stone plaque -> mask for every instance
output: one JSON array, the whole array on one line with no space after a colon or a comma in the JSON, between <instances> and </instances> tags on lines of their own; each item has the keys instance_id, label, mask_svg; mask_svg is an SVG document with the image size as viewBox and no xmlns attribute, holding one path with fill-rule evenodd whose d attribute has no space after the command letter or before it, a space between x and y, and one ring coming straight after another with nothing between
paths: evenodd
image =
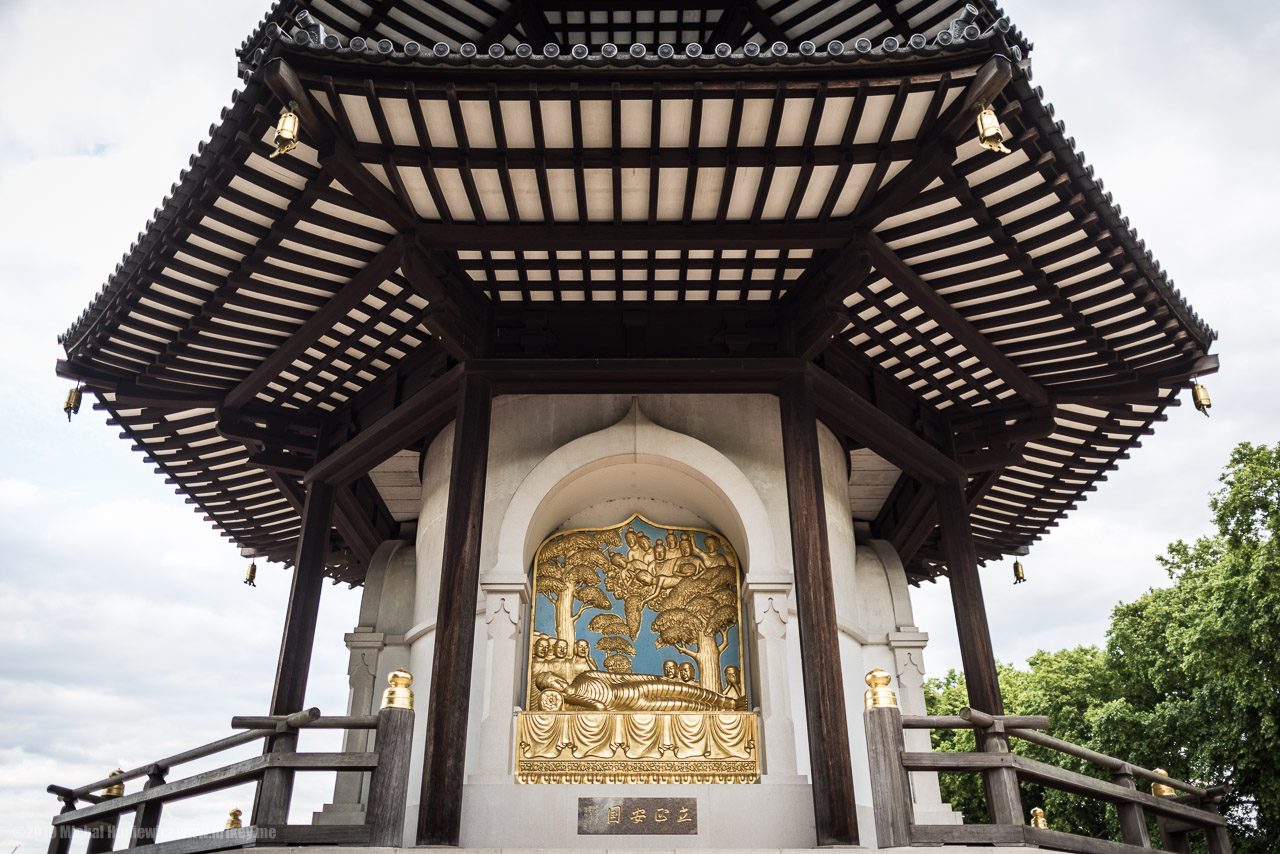
<instances>
[{"instance_id":1,"label":"stone plaque","mask_svg":"<svg viewBox=\"0 0 1280 854\"><path fill-rule=\"evenodd\" d=\"M625 797L584 797L578 799L578 835L697 835L697 799L688 797L638 798Z\"/></svg>"}]
</instances>

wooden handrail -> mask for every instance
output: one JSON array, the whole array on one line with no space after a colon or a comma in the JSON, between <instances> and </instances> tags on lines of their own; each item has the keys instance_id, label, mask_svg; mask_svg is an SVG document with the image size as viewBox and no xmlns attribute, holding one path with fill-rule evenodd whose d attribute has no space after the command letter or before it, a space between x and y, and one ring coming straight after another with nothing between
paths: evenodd
<instances>
[{"instance_id":1,"label":"wooden handrail","mask_svg":"<svg viewBox=\"0 0 1280 854\"><path fill-rule=\"evenodd\" d=\"M990 724L980 724L960 716L902 715L902 725L903 729L980 729ZM1002 721L1006 727L1029 729L1048 729L1050 725L1048 717L1044 716L989 716L994 721Z\"/></svg>"},{"instance_id":2,"label":"wooden handrail","mask_svg":"<svg viewBox=\"0 0 1280 854\"><path fill-rule=\"evenodd\" d=\"M1069 742L1041 733L1023 729L1010 729L1007 734L1085 760L1114 772L1123 772L1184 791L1198 799L1206 799L1209 794L1208 790L1190 783L1167 776Z\"/></svg>"},{"instance_id":3,"label":"wooden handrail","mask_svg":"<svg viewBox=\"0 0 1280 854\"><path fill-rule=\"evenodd\" d=\"M318 709L317 716L301 723L289 723L290 716L237 716L232 718L230 726L234 729L263 730L273 730L282 723L301 729L338 729L351 730L376 728L378 719L376 715L351 716L318 716Z\"/></svg>"}]
</instances>

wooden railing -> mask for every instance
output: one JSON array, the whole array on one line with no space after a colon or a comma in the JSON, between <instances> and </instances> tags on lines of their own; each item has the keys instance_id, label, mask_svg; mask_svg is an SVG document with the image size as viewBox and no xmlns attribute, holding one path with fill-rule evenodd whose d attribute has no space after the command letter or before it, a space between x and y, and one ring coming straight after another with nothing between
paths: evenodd
<instances>
[{"instance_id":1,"label":"wooden railing","mask_svg":"<svg viewBox=\"0 0 1280 854\"><path fill-rule=\"evenodd\" d=\"M321 717L317 708L282 716L232 718L232 727L243 732L74 789L58 786L47 787L64 805L55 818L48 854L68 854L75 830L91 833L86 854L107 854L115 849L120 816L133 813L134 823L125 848L147 848L149 854L196 854L237 848L318 844L393 847L402 845L414 711L410 708L382 708L376 716ZM297 771L371 772L369 798L364 825L311 826L287 824L294 779ZM164 843L155 842L164 804L257 781L258 785L253 816L245 825ZM375 729L375 752L305 753L296 751L300 729ZM170 782L167 778L173 767L260 740L268 741L264 754ZM95 794L144 777L142 790L126 794Z\"/></svg>"},{"instance_id":2,"label":"wooden railing","mask_svg":"<svg viewBox=\"0 0 1280 854\"><path fill-rule=\"evenodd\" d=\"M950 844L1023 845L1083 854L1118 854L1151 849L1146 815L1156 816L1164 851L1190 852L1190 834L1204 832L1210 854L1231 854L1225 821L1215 806L1230 787L1202 788L1038 732L1049 728L1049 718L1037 716L994 716L966 708L957 716L902 716L897 707L866 708L865 722L873 785L873 809L879 847ZM914 822L908 771L981 772L991 825L921 825ZM1021 780L1117 805L1123 843L1026 825L1018 784ZM980 752L957 753L905 751L903 729L974 729ZM1111 782L1009 752L1009 737L1018 738L1098 765L1111 773ZM1159 796L1138 790L1133 778L1141 778L1186 793L1180 796Z\"/></svg>"}]
</instances>

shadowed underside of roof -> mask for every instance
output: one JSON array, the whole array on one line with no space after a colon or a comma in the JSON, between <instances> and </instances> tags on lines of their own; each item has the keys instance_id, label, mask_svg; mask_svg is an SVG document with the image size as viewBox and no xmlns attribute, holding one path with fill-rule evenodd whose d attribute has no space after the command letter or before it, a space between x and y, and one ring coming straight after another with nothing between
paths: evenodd
<instances>
[{"instance_id":1,"label":"shadowed underside of roof","mask_svg":"<svg viewBox=\"0 0 1280 854\"><path fill-rule=\"evenodd\" d=\"M819 360L835 375L875 384L877 401L902 400L904 422L945 422L971 475L969 490L979 554L988 559L1017 550L1045 533L1141 441L1192 374L1205 368L1213 335L1185 305L1020 71L993 99L1012 153L999 157L979 146L968 124L953 142L957 117L1009 41L997 33L947 50L831 65L826 55L761 65L699 68L450 68L390 66L280 38L264 42L248 84L100 298L67 332L65 373L85 380L139 450L227 535L248 550L289 561L298 530L303 462L321 440L349 433L446 370L468 345L450 338L466 315L482 312L494 323L486 356L499 358L764 357L796 354L787 319L828 297L841 320ZM332 575L357 584L376 543L394 534L417 473L404 455L338 493ZM910 557L909 571L917 580L945 571L936 546L928 487L905 475L860 512ZM269 160L281 79L285 67L313 114L292 154ZM409 4L381 3L348 22L319 1L308 8L345 38L382 27ZM913 29L946 5L900 3L891 8ZM795 17L819 6L779 2L763 8ZM851 3L873 19L894 17L880 4ZM798 20L785 28L789 39L809 33Z\"/></svg>"}]
</instances>

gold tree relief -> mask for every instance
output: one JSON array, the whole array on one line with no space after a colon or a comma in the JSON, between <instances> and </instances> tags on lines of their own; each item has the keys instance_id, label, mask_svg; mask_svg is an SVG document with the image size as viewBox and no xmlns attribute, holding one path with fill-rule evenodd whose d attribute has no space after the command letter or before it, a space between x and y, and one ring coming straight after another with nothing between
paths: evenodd
<instances>
[{"instance_id":1,"label":"gold tree relief","mask_svg":"<svg viewBox=\"0 0 1280 854\"><path fill-rule=\"evenodd\" d=\"M736 572L729 565L706 569L698 575L683 579L649 605L658 614L651 626L655 634L655 648L671 647L695 660L698 667L698 681L702 688L721 691L720 658L730 644L730 629L738 623Z\"/></svg>"},{"instance_id":2,"label":"gold tree relief","mask_svg":"<svg viewBox=\"0 0 1280 854\"><path fill-rule=\"evenodd\" d=\"M583 611L589 608L612 611L613 602L599 587L602 580L600 571L610 566L604 548L621 545L621 535L616 531L593 532L574 532L543 546L535 573L537 593L547 597L554 605L557 637L572 643L577 639L574 624Z\"/></svg>"}]
</instances>

